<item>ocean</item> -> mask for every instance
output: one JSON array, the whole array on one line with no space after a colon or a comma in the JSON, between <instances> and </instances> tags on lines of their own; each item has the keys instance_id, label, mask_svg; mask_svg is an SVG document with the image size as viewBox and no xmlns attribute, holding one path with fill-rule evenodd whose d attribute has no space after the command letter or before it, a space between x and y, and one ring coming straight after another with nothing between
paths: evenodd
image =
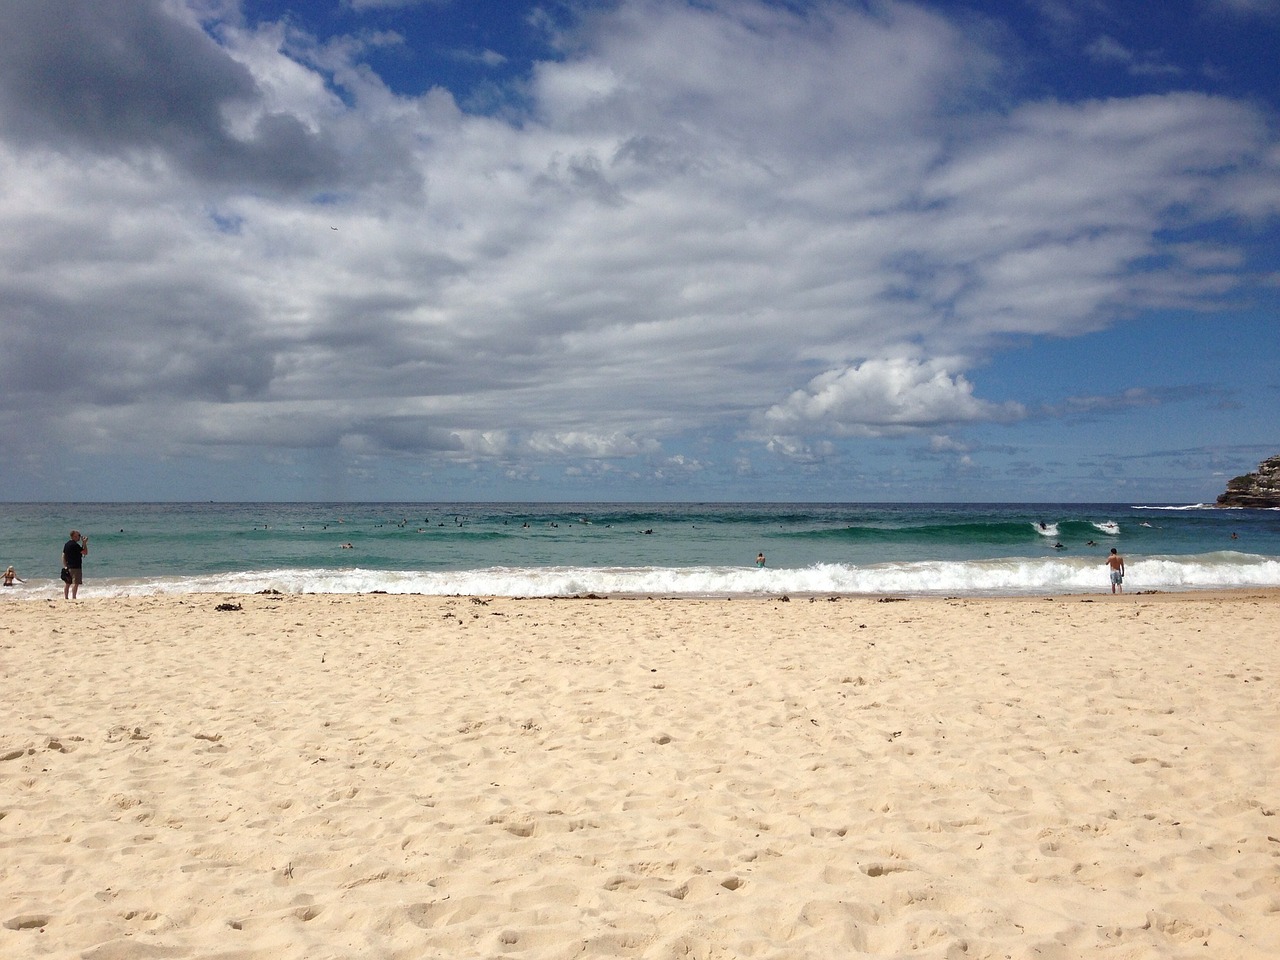
<instances>
[{"instance_id":1,"label":"ocean","mask_svg":"<svg viewBox=\"0 0 1280 960\"><path fill-rule=\"evenodd\" d=\"M552 596L597 595L729 596L831 594L982 596L1110 592L1103 561L1113 546L1126 557L1128 592L1280 586L1280 510L1219 510L1205 505L1141 504L899 504L319 503L0 503L0 570L11 563L26 582L4 590L5 597L37 599L61 595L59 551L73 527L91 538L80 598L195 593L390 593L444 595Z\"/></svg>"}]
</instances>

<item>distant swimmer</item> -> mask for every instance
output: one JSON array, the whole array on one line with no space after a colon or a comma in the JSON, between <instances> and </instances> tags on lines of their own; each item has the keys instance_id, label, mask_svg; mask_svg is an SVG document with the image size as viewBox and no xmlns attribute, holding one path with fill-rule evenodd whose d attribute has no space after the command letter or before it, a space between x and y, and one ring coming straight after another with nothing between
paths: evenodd
<instances>
[{"instance_id":1,"label":"distant swimmer","mask_svg":"<svg viewBox=\"0 0 1280 960\"><path fill-rule=\"evenodd\" d=\"M1054 545L1054 549L1058 550L1062 550L1066 549L1064 545L1060 542L1056 542Z\"/></svg>"},{"instance_id":2,"label":"distant swimmer","mask_svg":"<svg viewBox=\"0 0 1280 960\"><path fill-rule=\"evenodd\" d=\"M1089 547L1097 546L1096 542L1092 540L1088 540L1090 541L1087 541L1086 546L1091 546Z\"/></svg>"},{"instance_id":3,"label":"distant swimmer","mask_svg":"<svg viewBox=\"0 0 1280 960\"><path fill-rule=\"evenodd\" d=\"M1124 558L1118 552L1116 548L1112 548L1106 562L1110 572L1110 578L1112 593L1123 593L1123 581L1125 570Z\"/></svg>"},{"instance_id":4,"label":"distant swimmer","mask_svg":"<svg viewBox=\"0 0 1280 960\"><path fill-rule=\"evenodd\" d=\"M762 552L758 554L755 562L757 567L764 567L766 563L765 555Z\"/></svg>"}]
</instances>

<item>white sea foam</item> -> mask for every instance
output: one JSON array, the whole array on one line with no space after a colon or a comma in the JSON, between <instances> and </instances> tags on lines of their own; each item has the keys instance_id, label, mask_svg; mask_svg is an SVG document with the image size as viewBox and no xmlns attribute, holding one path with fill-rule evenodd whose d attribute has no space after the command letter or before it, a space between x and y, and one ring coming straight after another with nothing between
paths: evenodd
<instances>
[{"instance_id":1,"label":"white sea foam","mask_svg":"<svg viewBox=\"0 0 1280 960\"><path fill-rule=\"evenodd\" d=\"M502 596L646 595L683 596L736 596L802 594L1014 595L1108 591L1105 567L1097 558L1058 557L965 561L929 561L867 565L821 564L795 568L716 567L499 567L454 571L384 571L355 568L338 570L290 569L158 579L97 579L80 589L83 597L205 593L248 594L274 590L284 594L320 593L351 594L382 592L398 594ZM1125 586L1129 591L1280 587L1280 560L1225 551L1198 555L1145 557L1128 562ZM6 594L18 598L46 598L60 593L61 584L54 580L27 585Z\"/></svg>"},{"instance_id":2,"label":"white sea foam","mask_svg":"<svg viewBox=\"0 0 1280 960\"><path fill-rule=\"evenodd\" d=\"M1130 509L1139 510L1166 511L1185 511L1206 510L1233 509L1220 507L1215 504L1205 503L1195 503L1197 504L1173 505L1134 505Z\"/></svg>"}]
</instances>

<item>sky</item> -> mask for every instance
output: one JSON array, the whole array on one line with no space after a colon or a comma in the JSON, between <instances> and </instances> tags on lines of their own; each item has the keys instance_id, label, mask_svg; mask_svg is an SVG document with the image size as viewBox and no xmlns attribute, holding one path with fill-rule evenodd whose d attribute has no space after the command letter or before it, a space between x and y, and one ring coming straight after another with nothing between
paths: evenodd
<instances>
[{"instance_id":1,"label":"sky","mask_svg":"<svg viewBox=\"0 0 1280 960\"><path fill-rule=\"evenodd\" d=\"M1206 502L1280 446L1280 0L882 0L58 0L0 0L0 499L11 501L945 501Z\"/></svg>"}]
</instances>

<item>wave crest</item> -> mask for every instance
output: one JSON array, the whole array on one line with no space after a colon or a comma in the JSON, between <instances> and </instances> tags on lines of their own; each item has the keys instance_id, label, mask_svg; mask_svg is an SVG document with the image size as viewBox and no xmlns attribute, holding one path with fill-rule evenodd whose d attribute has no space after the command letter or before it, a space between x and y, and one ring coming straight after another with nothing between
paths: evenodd
<instances>
[{"instance_id":1,"label":"wave crest","mask_svg":"<svg viewBox=\"0 0 1280 960\"><path fill-rule=\"evenodd\" d=\"M95 594L122 595L217 593L249 594L270 590L291 594L311 593L350 594L383 592L395 594L564 597L579 595L758 596L794 593L815 594L880 595L886 594L991 596L1099 592L1109 589L1105 566L1094 558L1054 557L959 561L921 561L862 565L822 563L800 568L688 567L495 567L455 571L417 571L282 569L174 578L95 580ZM1127 564L1126 589L1133 591L1280 587L1280 560L1230 551L1196 555L1147 557ZM48 594L36 584L23 591L34 597Z\"/></svg>"}]
</instances>

